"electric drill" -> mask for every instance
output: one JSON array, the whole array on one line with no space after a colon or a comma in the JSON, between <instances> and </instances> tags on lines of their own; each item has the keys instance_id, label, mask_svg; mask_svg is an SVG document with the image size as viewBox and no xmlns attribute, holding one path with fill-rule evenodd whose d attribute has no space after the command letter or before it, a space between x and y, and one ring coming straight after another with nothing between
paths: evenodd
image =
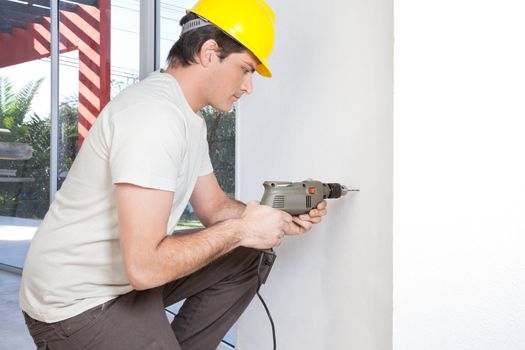
<instances>
[{"instance_id":1,"label":"electric drill","mask_svg":"<svg viewBox=\"0 0 525 350\"><path fill-rule=\"evenodd\" d=\"M263 183L265 190L260 203L287 212L292 215L297 215L307 213L312 209L316 208L321 201L328 198L339 198L346 195L349 191L360 191L357 189L349 189L345 186L338 183L324 183L317 181L308 180L300 182L266 181ZM276 258L276 255L273 249L262 250L258 271L259 271L261 266L265 265L267 269L265 275L259 276L260 284L264 284Z\"/></svg>"},{"instance_id":2,"label":"electric drill","mask_svg":"<svg viewBox=\"0 0 525 350\"><path fill-rule=\"evenodd\" d=\"M360 191L357 189L350 189L345 186L338 183L323 183L319 181L315 181L307 180L308 181L296 182L270 181L265 181L263 184L265 191L261 200L261 204L285 211L292 215L297 215L307 213L312 209L316 208L321 201L328 198L339 198L351 191Z\"/></svg>"}]
</instances>

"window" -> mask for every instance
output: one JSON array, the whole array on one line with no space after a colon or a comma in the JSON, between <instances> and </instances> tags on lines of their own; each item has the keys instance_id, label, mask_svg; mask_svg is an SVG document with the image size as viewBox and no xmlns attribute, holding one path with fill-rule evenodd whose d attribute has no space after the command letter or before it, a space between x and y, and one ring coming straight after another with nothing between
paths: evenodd
<instances>
[{"instance_id":1,"label":"window","mask_svg":"<svg viewBox=\"0 0 525 350\"><path fill-rule=\"evenodd\" d=\"M227 113L219 112L210 107L207 107L200 111L206 121L208 134L208 139L210 156L216 177L223 190L233 198L235 195L235 133L236 115L235 108L231 111ZM180 28L179 21L186 14L186 10L194 6L195 0L160 0L160 49L159 66L165 68L167 64L166 59L173 43L177 40L180 34ZM189 204L182 216L177 229L187 229L201 226L190 205Z\"/></svg>"},{"instance_id":2,"label":"window","mask_svg":"<svg viewBox=\"0 0 525 350\"><path fill-rule=\"evenodd\" d=\"M58 115L58 189L62 183L86 135L99 113L109 100L129 85L138 82L139 50L139 31L140 13L138 0L114 0L110 1L91 1L96 7L78 3L76 13L62 9L70 5L61 1L60 26L61 44L66 45L72 41L71 50L60 55L59 91L60 99Z\"/></svg>"},{"instance_id":3,"label":"window","mask_svg":"<svg viewBox=\"0 0 525 350\"><path fill-rule=\"evenodd\" d=\"M139 25L140 19L139 2L135 0L93 0L59 1L59 50L58 81L51 81L51 27L51 2L40 2L36 3L7 0L0 2L0 104L0 252L0 263L21 267L31 238L49 206L50 198L61 185L86 135L99 113L111 98L127 86L138 81L139 51ZM51 107L51 92L54 88L58 90L55 113ZM57 133L52 136L52 124L56 124ZM53 169L51 164L55 154L56 161ZM57 117L55 123L52 118L53 112Z\"/></svg>"},{"instance_id":4,"label":"window","mask_svg":"<svg viewBox=\"0 0 525 350\"><path fill-rule=\"evenodd\" d=\"M50 35L49 31L50 11L49 7L36 7L12 1L1 1L0 7L0 82L0 263L18 267L22 266L27 246L24 242L31 238L39 221L45 214L49 204L50 134L51 130L49 101L50 97L49 79L50 63L46 58L50 53Z\"/></svg>"},{"instance_id":5,"label":"window","mask_svg":"<svg viewBox=\"0 0 525 350\"><path fill-rule=\"evenodd\" d=\"M38 2L11 0L2 0L0 4L0 112L0 267L22 268L29 243L38 225L45 215L56 190L60 188L92 124L109 100L125 88L139 80L141 7L139 0L78 0ZM210 155L218 181L226 192L233 197L235 192L235 109L224 114L207 106L201 112L207 123ZM179 20L196 1L161 0L160 5L160 42L157 66L164 67L169 50L180 34ZM182 217L178 229L197 227L201 226L192 209L189 205ZM59 29L58 42L52 42L51 2L59 5ZM53 45L58 45L58 79L52 79L51 68L55 61L51 54ZM225 339L230 343L234 343L234 334L231 330ZM58 91L54 101L50 104L52 91Z\"/></svg>"}]
</instances>

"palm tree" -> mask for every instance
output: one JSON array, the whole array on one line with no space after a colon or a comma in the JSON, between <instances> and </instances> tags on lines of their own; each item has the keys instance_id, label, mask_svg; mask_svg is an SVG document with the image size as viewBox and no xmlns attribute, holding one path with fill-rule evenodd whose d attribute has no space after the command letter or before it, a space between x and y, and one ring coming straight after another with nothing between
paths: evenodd
<instances>
[{"instance_id":1,"label":"palm tree","mask_svg":"<svg viewBox=\"0 0 525 350\"><path fill-rule=\"evenodd\" d=\"M43 78L28 83L19 91L15 93L11 83L8 78L0 77L0 124L4 128L11 130L11 136L6 138L10 141L14 141L23 142L16 139L26 136L29 131L28 125L24 124L24 120L31 110L32 102L42 83ZM29 117L40 119L35 113Z\"/></svg>"},{"instance_id":2,"label":"palm tree","mask_svg":"<svg viewBox=\"0 0 525 350\"><path fill-rule=\"evenodd\" d=\"M43 119L31 110L32 103L43 81L43 78L25 84L19 91L15 91L11 82L6 78L0 77L0 128L8 129L10 133L1 137L2 141L23 143L31 145L33 149L33 157L28 160L0 160L0 168L15 170L17 177L33 178L35 182L0 182L0 215L36 218L42 218L48 206L49 168L49 145L50 123L48 119Z\"/></svg>"}]
</instances>

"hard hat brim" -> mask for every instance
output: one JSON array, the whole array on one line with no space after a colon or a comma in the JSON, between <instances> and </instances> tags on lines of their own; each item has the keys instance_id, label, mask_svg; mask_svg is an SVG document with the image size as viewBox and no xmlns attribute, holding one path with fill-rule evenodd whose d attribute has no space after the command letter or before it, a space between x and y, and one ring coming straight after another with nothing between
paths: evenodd
<instances>
[{"instance_id":1,"label":"hard hat brim","mask_svg":"<svg viewBox=\"0 0 525 350\"><path fill-rule=\"evenodd\" d=\"M265 77L270 78L272 77L272 73L267 65L263 63L261 63L256 67L256 71L262 76Z\"/></svg>"}]
</instances>

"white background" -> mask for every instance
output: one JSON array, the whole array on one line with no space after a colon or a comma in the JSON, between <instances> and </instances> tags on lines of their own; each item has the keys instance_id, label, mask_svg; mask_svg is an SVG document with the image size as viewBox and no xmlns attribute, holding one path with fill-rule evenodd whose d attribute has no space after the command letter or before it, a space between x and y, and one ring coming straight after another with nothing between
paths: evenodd
<instances>
[{"instance_id":1,"label":"white background","mask_svg":"<svg viewBox=\"0 0 525 350\"><path fill-rule=\"evenodd\" d=\"M518 0L483 1L465 0L443 1L397 0L395 6L395 78L394 137L395 141L394 270L394 350L448 349L475 350L501 349L506 350L525 350L525 44L525 2Z\"/></svg>"}]
</instances>

